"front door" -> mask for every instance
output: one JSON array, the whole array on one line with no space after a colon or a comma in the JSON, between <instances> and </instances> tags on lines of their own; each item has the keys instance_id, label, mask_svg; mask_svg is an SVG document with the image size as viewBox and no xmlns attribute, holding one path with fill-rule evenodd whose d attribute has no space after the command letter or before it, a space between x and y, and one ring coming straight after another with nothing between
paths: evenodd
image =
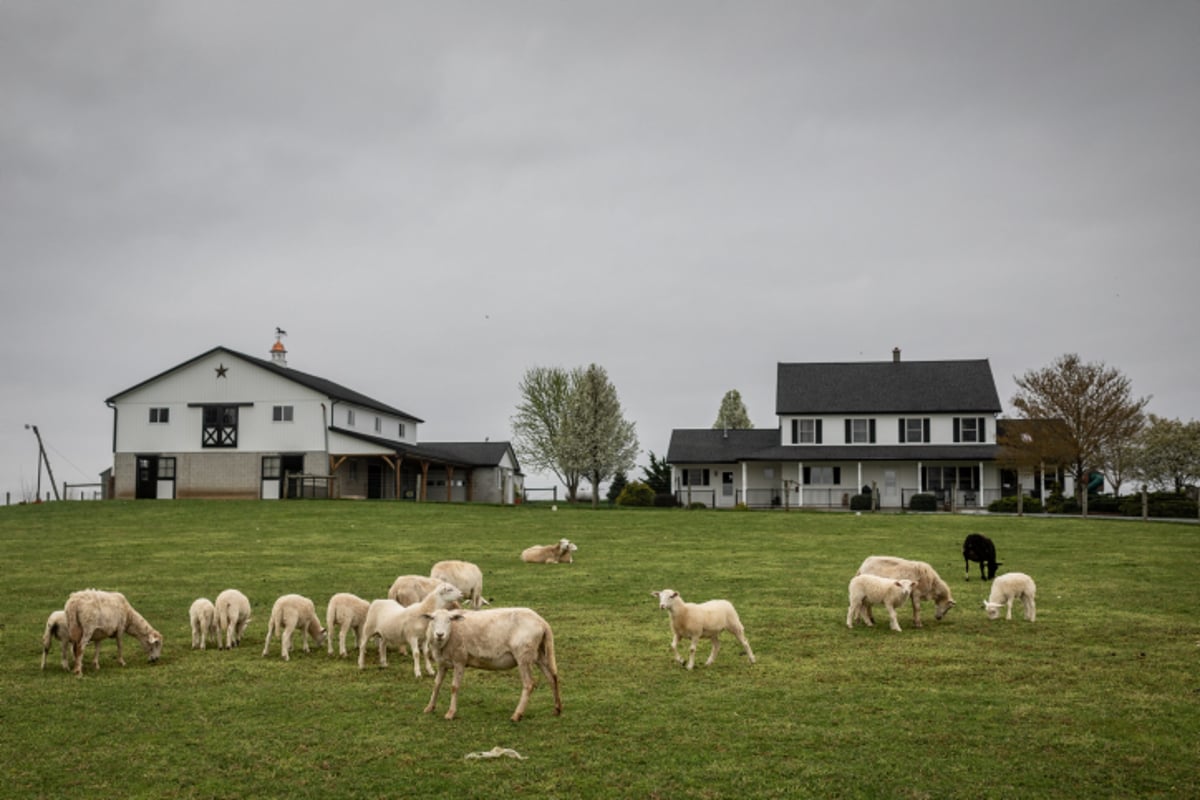
<instances>
[{"instance_id":1,"label":"front door","mask_svg":"<svg viewBox=\"0 0 1200 800\"><path fill-rule=\"evenodd\" d=\"M377 463L368 464L367 475L367 499L381 499L383 496L383 470L381 465Z\"/></svg>"},{"instance_id":2,"label":"front door","mask_svg":"<svg viewBox=\"0 0 1200 800\"><path fill-rule=\"evenodd\" d=\"M158 497L157 486L158 456L137 456L136 461L137 469L135 495L135 499L154 499Z\"/></svg>"}]
</instances>

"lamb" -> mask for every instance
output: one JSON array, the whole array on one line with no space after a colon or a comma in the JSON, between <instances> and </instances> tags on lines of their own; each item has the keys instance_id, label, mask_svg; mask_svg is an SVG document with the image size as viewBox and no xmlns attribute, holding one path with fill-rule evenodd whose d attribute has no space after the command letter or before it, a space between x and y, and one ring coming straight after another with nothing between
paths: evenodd
<instances>
[{"instance_id":1,"label":"lamb","mask_svg":"<svg viewBox=\"0 0 1200 800\"><path fill-rule=\"evenodd\" d=\"M340 627L339 640L339 657L348 656L346 645L347 633L350 629L354 632L356 647L362 640L362 630L369 606L367 601L351 593L337 593L332 596L327 604L326 628L329 633L327 640L327 651L330 656L333 652L333 638L332 633L336 627Z\"/></svg>"},{"instance_id":2,"label":"lamb","mask_svg":"<svg viewBox=\"0 0 1200 800\"><path fill-rule=\"evenodd\" d=\"M913 580L913 585L910 598L913 609L913 625L918 628L922 627L920 612L922 599L932 599L935 604L935 618L940 621L955 604L949 587L928 563L887 556L869 556L862 563L855 575L870 574L877 575L881 577ZM874 621L868 609L868 618Z\"/></svg>"},{"instance_id":3,"label":"lamb","mask_svg":"<svg viewBox=\"0 0 1200 800\"><path fill-rule=\"evenodd\" d=\"M719 635L723 630L732 633L742 646L750 664L755 664L755 659L737 612L729 601L721 599L710 600L703 603L686 603L678 593L670 588L659 591L650 591L651 595L659 599L660 608L668 610L673 634L671 649L678 664L684 663L676 648L682 636L690 638L689 656L686 665L687 670L693 669L697 641L702 636L711 638L712 650L704 666L710 666L714 661L720 648Z\"/></svg>"},{"instance_id":4,"label":"lamb","mask_svg":"<svg viewBox=\"0 0 1200 800\"><path fill-rule=\"evenodd\" d=\"M987 581L993 578L1000 563L996 561L995 545L990 539L980 533L970 533L964 540L962 548L965 567L966 580L969 581L970 569L969 565L971 561L979 562L981 579Z\"/></svg>"},{"instance_id":5,"label":"lamb","mask_svg":"<svg viewBox=\"0 0 1200 800\"><path fill-rule=\"evenodd\" d=\"M192 649L198 649L205 650L207 638L210 634L220 645L219 635L217 631L216 612L214 604L206 598L199 598L194 601L189 610L189 616L192 639Z\"/></svg>"},{"instance_id":6,"label":"lamb","mask_svg":"<svg viewBox=\"0 0 1200 800\"><path fill-rule=\"evenodd\" d=\"M311 636L316 647L323 643L328 632L320 625L313 600L297 594L287 594L278 598L273 605L262 656L267 657L272 636L275 632L279 632L281 643L281 655L284 661L290 660L289 655L293 633L298 629L302 632L304 653L310 652L309 640Z\"/></svg>"},{"instance_id":7,"label":"lamb","mask_svg":"<svg viewBox=\"0 0 1200 800\"><path fill-rule=\"evenodd\" d=\"M1035 596L1036 592L1035 583L1029 575L1017 571L999 576L993 582L990 597L984 604L988 618L993 620L998 618L1002 607L1007 607L1006 620L1012 620L1013 601L1020 598L1025 619L1034 623L1036 616Z\"/></svg>"},{"instance_id":8,"label":"lamb","mask_svg":"<svg viewBox=\"0 0 1200 800\"><path fill-rule=\"evenodd\" d=\"M461 590L465 598L469 598L472 608L478 609L487 602L482 597L483 574L478 566L470 562L455 560L437 562L431 569L430 577L449 583Z\"/></svg>"},{"instance_id":9,"label":"lamb","mask_svg":"<svg viewBox=\"0 0 1200 800\"><path fill-rule=\"evenodd\" d=\"M896 607L904 603L912 594L913 580L884 578L874 575L864 574L855 576L849 583L849 606L846 623L848 628L853 628L855 616L860 617L866 625L874 626L871 610L872 604L883 604L887 609L890 620L890 628L894 631L901 631L896 612Z\"/></svg>"},{"instance_id":10,"label":"lamb","mask_svg":"<svg viewBox=\"0 0 1200 800\"><path fill-rule=\"evenodd\" d=\"M440 585L442 581L436 578L417 575L401 575L394 581L387 594L388 598L404 606L408 606L420 602L423 598Z\"/></svg>"},{"instance_id":11,"label":"lamb","mask_svg":"<svg viewBox=\"0 0 1200 800\"><path fill-rule=\"evenodd\" d=\"M140 641L151 663L157 661L161 655L163 637L131 605L122 593L90 589L71 593L64 608L68 630L74 653L74 675L81 677L84 651L88 642L98 642L102 639L112 637L116 639L119 665L125 666L123 655L123 638L126 633L132 634ZM94 667L99 670L98 643Z\"/></svg>"},{"instance_id":12,"label":"lamb","mask_svg":"<svg viewBox=\"0 0 1200 800\"><path fill-rule=\"evenodd\" d=\"M387 667L386 649L388 645L406 645L412 654L414 674L417 678L421 677L420 657L424 652L426 669L430 675L434 674L428 646L422 644L429 622L422 616L439 609L457 608L458 601L463 597L461 590L450 584L440 581L438 587L415 605L404 607L390 600L377 600L370 604L359 642L359 668L364 669L367 644L374 635L379 637L378 649L380 666Z\"/></svg>"},{"instance_id":13,"label":"lamb","mask_svg":"<svg viewBox=\"0 0 1200 800\"><path fill-rule=\"evenodd\" d=\"M440 689L449 668L453 668L450 706L444 718L448 720L454 719L457 709L458 694L466 666L493 671L518 668L522 682L522 693L511 720L517 722L523 717L531 694L535 687L532 668L536 664L551 685L554 697L554 715L561 715L562 705L552 629L542 617L529 608L499 608L469 613L440 609L424 616L429 622L430 649L437 664L437 671L430 700L423 712L430 713L435 709Z\"/></svg>"},{"instance_id":14,"label":"lamb","mask_svg":"<svg viewBox=\"0 0 1200 800\"><path fill-rule=\"evenodd\" d=\"M521 555L521 559L527 563L573 563L572 553L578 549L576 545L564 537L557 544L532 546L524 550Z\"/></svg>"},{"instance_id":15,"label":"lamb","mask_svg":"<svg viewBox=\"0 0 1200 800\"><path fill-rule=\"evenodd\" d=\"M64 670L70 670L70 641L66 619L65 610L56 610L50 614L46 622L42 640L41 670L45 669L47 657L52 642L57 639L61 645L61 663ZM98 669L98 653L99 643L94 644L95 668Z\"/></svg>"},{"instance_id":16,"label":"lamb","mask_svg":"<svg viewBox=\"0 0 1200 800\"><path fill-rule=\"evenodd\" d=\"M235 589L228 589L221 592L216 598L215 607L218 632L218 649L231 649L239 645L245 630L251 618L251 605L247 597L241 592ZM226 636L222 645L221 636L222 632Z\"/></svg>"}]
</instances>

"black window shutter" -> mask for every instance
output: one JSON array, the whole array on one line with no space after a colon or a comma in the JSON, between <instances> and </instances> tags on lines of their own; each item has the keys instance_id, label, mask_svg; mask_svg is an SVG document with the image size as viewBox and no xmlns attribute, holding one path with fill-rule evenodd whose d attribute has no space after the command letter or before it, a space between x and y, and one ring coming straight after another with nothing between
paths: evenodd
<instances>
[{"instance_id":1,"label":"black window shutter","mask_svg":"<svg viewBox=\"0 0 1200 800\"><path fill-rule=\"evenodd\" d=\"M791 422L791 440L793 444L799 443L798 434L798 420L793 419Z\"/></svg>"},{"instance_id":2,"label":"black window shutter","mask_svg":"<svg viewBox=\"0 0 1200 800\"><path fill-rule=\"evenodd\" d=\"M845 443L852 443L852 424L850 419L845 419Z\"/></svg>"},{"instance_id":3,"label":"black window shutter","mask_svg":"<svg viewBox=\"0 0 1200 800\"><path fill-rule=\"evenodd\" d=\"M906 442L906 419L900 417L899 421L898 440L901 444Z\"/></svg>"},{"instance_id":4,"label":"black window shutter","mask_svg":"<svg viewBox=\"0 0 1200 800\"><path fill-rule=\"evenodd\" d=\"M710 485L710 469L703 469L703 481L702 485L706 486Z\"/></svg>"},{"instance_id":5,"label":"black window shutter","mask_svg":"<svg viewBox=\"0 0 1200 800\"><path fill-rule=\"evenodd\" d=\"M876 420L873 418L869 420L869 443L876 443Z\"/></svg>"},{"instance_id":6,"label":"black window shutter","mask_svg":"<svg viewBox=\"0 0 1200 800\"><path fill-rule=\"evenodd\" d=\"M834 485L841 485L841 468L836 465L833 469L833 481Z\"/></svg>"},{"instance_id":7,"label":"black window shutter","mask_svg":"<svg viewBox=\"0 0 1200 800\"><path fill-rule=\"evenodd\" d=\"M803 469L803 483L807 485L811 484L811 467L805 466Z\"/></svg>"},{"instance_id":8,"label":"black window shutter","mask_svg":"<svg viewBox=\"0 0 1200 800\"><path fill-rule=\"evenodd\" d=\"M822 420L819 419L815 421L815 444L822 444Z\"/></svg>"},{"instance_id":9,"label":"black window shutter","mask_svg":"<svg viewBox=\"0 0 1200 800\"><path fill-rule=\"evenodd\" d=\"M930 426L931 424L930 418L924 418L923 423L923 441L928 444L931 440Z\"/></svg>"},{"instance_id":10,"label":"black window shutter","mask_svg":"<svg viewBox=\"0 0 1200 800\"><path fill-rule=\"evenodd\" d=\"M978 440L981 444L986 441L986 418L980 417L978 420Z\"/></svg>"},{"instance_id":11,"label":"black window shutter","mask_svg":"<svg viewBox=\"0 0 1200 800\"><path fill-rule=\"evenodd\" d=\"M960 418L954 418L953 423L953 442L957 443L960 442Z\"/></svg>"}]
</instances>

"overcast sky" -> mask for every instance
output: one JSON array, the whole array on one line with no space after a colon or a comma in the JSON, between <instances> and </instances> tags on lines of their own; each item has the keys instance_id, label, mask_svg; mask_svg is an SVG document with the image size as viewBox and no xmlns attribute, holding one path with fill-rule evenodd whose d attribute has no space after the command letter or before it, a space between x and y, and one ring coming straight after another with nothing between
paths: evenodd
<instances>
[{"instance_id":1,"label":"overcast sky","mask_svg":"<svg viewBox=\"0 0 1200 800\"><path fill-rule=\"evenodd\" d=\"M57 482L92 482L111 462L112 414L103 399L218 345L266 358L279 325L293 367L334 380L424 419L424 441L509 439L521 375L532 366L604 366L646 451L664 456L672 428L711 427L724 392L738 388L756 427L774 427L777 362L889 360L894 346L909 360L988 358L1007 414L1017 377L1068 352L1120 369L1161 417L1200 418L1197 304L1200 300L1200 2L1022 0L706 2L72 2L0 0L0 492L30 493L37 477L37 442L24 424L40 426Z\"/></svg>"}]
</instances>

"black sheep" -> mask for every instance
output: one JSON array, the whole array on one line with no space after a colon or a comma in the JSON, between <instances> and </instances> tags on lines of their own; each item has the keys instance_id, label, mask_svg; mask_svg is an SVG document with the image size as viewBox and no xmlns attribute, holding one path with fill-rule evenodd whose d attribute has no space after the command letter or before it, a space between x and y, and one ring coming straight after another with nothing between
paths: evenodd
<instances>
[{"instance_id":1,"label":"black sheep","mask_svg":"<svg viewBox=\"0 0 1200 800\"><path fill-rule=\"evenodd\" d=\"M970 561L977 561L980 566L981 579L987 581L993 578L1000 563L996 561L995 545L990 539L980 533L971 533L965 538L962 549L965 565L966 580L969 581L970 567ZM985 574L985 564L987 569Z\"/></svg>"}]
</instances>

